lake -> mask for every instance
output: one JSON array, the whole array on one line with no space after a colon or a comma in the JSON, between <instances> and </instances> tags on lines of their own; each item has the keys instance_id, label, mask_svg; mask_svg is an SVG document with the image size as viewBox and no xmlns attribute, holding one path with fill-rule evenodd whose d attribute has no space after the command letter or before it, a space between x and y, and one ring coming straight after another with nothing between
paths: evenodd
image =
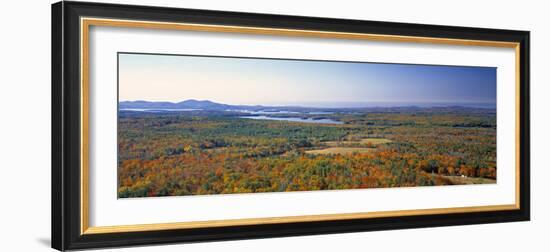
<instances>
[{"instance_id":1,"label":"lake","mask_svg":"<svg viewBox=\"0 0 550 252\"><path fill-rule=\"evenodd\" d=\"M125 111L144 112L154 112L152 113L159 112L177 112L194 111L200 111L203 109L169 109L165 108L159 109L150 109L132 108L121 108L120 111Z\"/></svg>"},{"instance_id":2,"label":"lake","mask_svg":"<svg viewBox=\"0 0 550 252\"><path fill-rule=\"evenodd\" d=\"M258 120L270 120L283 121L298 122L309 123L328 124L343 124L343 122L325 118L321 119L306 118L294 117L273 117L261 115L257 116L240 116L239 118L251 119Z\"/></svg>"},{"instance_id":3,"label":"lake","mask_svg":"<svg viewBox=\"0 0 550 252\"><path fill-rule=\"evenodd\" d=\"M323 115L334 114L334 112L317 111L305 112L294 111L286 110L225 110L227 111L238 112L252 114L270 115L277 114L300 114L319 115Z\"/></svg>"}]
</instances>

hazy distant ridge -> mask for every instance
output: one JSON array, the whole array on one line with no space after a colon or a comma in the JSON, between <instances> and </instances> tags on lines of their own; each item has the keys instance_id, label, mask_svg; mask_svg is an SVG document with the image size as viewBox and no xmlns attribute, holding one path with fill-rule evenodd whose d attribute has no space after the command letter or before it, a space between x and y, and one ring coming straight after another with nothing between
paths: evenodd
<instances>
[{"instance_id":1,"label":"hazy distant ridge","mask_svg":"<svg viewBox=\"0 0 550 252\"><path fill-rule=\"evenodd\" d=\"M191 99L176 103L168 102L163 102L137 101L124 101L119 103L119 108L122 109L193 109L216 110L223 110L230 109L235 106L228 105L214 102L206 100L197 100Z\"/></svg>"},{"instance_id":2,"label":"hazy distant ridge","mask_svg":"<svg viewBox=\"0 0 550 252\"><path fill-rule=\"evenodd\" d=\"M136 101L123 101L119 103L119 109L183 109L206 110L252 110L275 109L282 109L293 108L298 109L303 107L293 106L272 106L250 105L231 105L213 102L208 100L200 100L191 99L175 103L171 102L164 102Z\"/></svg>"},{"instance_id":3,"label":"hazy distant ridge","mask_svg":"<svg viewBox=\"0 0 550 252\"><path fill-rule=\"evenodd\" d=\"M353 110L364 108L378 108L382 109L399 108L407 108L412 109L422 107L458 108L465 107L487 108L483 106L467 105L444 105L422 106L410 105L378 106L376 105L360 107L337 107L331 108L323 107L325 108L304 106L273 106L251 105L231 105L213 102L208 100L200 100L191 99L175 103L173 102L155 102L139 100L137 101L125 101L119 102L119 109L141 109L152 110L157 109L161 110L166 109L184 110L188 109L193 110L215 110L219 111L230 110L250 110L254 111L261 110L281 110L304 111L326 111Z\"/></svg>"}]
</instances>

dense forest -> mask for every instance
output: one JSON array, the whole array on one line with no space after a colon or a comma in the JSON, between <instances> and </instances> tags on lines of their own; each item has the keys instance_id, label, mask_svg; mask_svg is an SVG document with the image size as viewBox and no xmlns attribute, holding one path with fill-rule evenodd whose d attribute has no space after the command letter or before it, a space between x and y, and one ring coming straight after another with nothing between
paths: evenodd
<instances>
[{"instance_id":1,"label":"dense forest","mask_svg":"<svg viewBox=\"0 0 550 252\"><path fill-rule=\"evenodd\" d=\"M226 111L189 111L161 112L119 111L118 134L118 194L119 198L155 196L186 195L345 189L496 183L496 115L494 109L479 109L459 107L441 108L376 110L322 115L295 115L277 114L278 117L299 116L332 119L343 124L331 124L247 119L242 117L242 113Z\"/></svg>"}]
</instances>

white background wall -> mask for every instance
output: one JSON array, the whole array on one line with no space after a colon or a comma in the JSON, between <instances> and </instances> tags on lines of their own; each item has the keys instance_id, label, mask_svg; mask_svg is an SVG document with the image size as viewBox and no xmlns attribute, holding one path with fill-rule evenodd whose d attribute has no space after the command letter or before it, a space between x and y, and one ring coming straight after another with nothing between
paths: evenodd
<instances>
[{"instance_id":1,"label":"white background wall","mask_svg":"<svg viewBox=\"0 0 550 252\"><path fill-rule=\"evenodd\" d=\"M124 251L341 251L349 250L400 251L549 251L547 241L550 224L550 181L550 169L546 163L547 144L550 140L548 112L550 105L550 79L547 60L550 55L550 27L548 23L548 8L545 1L442 1L438 0L366 1L339 0L335 1L305 1L291 0L261 1L247 0L217 1L195 0L191 1L161 0L119 0L115 2L252 12L388 21L531 30L532 167L532 222L432 228L270 239L125 248ZM5 1L0 10L0 112L0 251L48 251L50 236L50 18L50 0L29 0L25 1Z\"/></svg>"}]
</instances>

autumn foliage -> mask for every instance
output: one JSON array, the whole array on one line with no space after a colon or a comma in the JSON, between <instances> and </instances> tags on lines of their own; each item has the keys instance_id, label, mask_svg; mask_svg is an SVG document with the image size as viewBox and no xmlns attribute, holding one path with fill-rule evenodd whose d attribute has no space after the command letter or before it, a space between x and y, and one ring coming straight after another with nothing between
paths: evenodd
<instances>
[{"instance_id":1,"label":"autumn foliage","mask_svg":"<svg viewBox=\"0 0 550 252\"><path fill-rule=\"evenodd\" d=\"M494 111L461 110L455 110L391 113L336 114L328 116L346 123L340 125L242 119L230 113L210 112L154 113L121 112L119 116L118 133L118 196L122 198L132 197L292 191L421 186L479 183L494 183L496 179L496 123ZM366 151L341 154L311 154L306 151L326 148L335 145L342 147L367 148ZM361 139L381 139L385 141L365 142Z\"/></svg>"}]
</instances>

